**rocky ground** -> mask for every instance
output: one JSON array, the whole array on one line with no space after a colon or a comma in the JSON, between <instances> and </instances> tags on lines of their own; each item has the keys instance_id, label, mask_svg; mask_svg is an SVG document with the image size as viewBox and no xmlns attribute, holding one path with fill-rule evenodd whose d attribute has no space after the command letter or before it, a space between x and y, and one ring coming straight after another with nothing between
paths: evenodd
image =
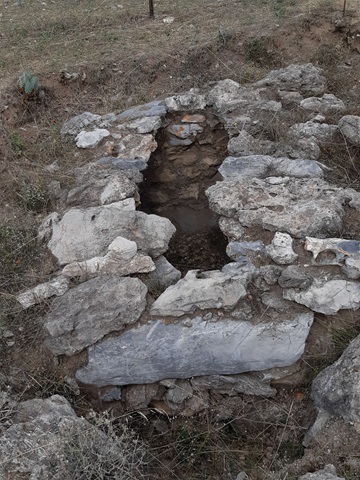
<instances>
[{"instance_id":1,"label":"rocky ground","mask_svg":"<svg viewBox=\"0 0 360 480\"><path fill-rule=\"evenodd\" d=\"M124 108L108 108L114 85L111 75L92 85L82 79L82 69L74 69L75 79L63 73L57 78L45 71L35 95L4 85L2 100L3 157L1 166L3 192L1 234L2 281L1 302L1 406L0 471L4 478L81 478L85 471L88 478L296 478L327 466L316 478L357 478L359 471L358 337L360 200L358 171L360 135L357 73L359 64L355 14L349 10L344 19L336 6L332 10L316 9L275 25L270 20L260 37L242 31L221 31L215 43L183 53L152 77L147 69L156 60L149 55L140 75L143 84L121 99ZM140 102L146 82L151 90L145 105ZM221 3L213 12L229 13L233 7ZM352 338L356 338L334 364ZM95 100L100 87L103 99Z\"/></svg>"}]
</instances>

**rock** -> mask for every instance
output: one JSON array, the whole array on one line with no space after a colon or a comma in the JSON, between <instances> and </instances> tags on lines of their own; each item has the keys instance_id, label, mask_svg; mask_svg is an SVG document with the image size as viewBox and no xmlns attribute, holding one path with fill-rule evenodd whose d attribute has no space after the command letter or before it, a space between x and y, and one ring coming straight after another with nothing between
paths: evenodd
<instances>
[{"instance_id":1,"label":"rock","mask_svg":"<svg viewBox=\"0 0 360 480\"><path fill-rule=\"evenodd\" d=\"M313 381L311 395L318 410L323 410L330 414L341 418L346 422L353 424L359 433L360 425L360 336L357 336L349 345L338 360L332 365L323 370Z\"/></svg>"},{"instance_id":2,"label":"rock","mask_svg":"<svg viewBox=\"0 0 360 480\"><path fill-rule=\"evenodd\" d=\"M171 146L187 146L192 144L193 142L194 144L194 140L193 138L189 138L181 139L174 137L170 137L168 140L168 144Z\"/></svg>"},{"instance_id":3,"label":"rock","mask_svg":"<svg viewBox=\"0 0 360 480\"><path fill-rule=\"evenodd\" d=\"M177 124L169 125L166 129L166 131L171 134L181 139L185 139L187 138L196 136L199 133L203 132L203 127L197 124L193 123L189 124L182 125L184 124L176 125Z\"/></svg>"},{"instance_id":4,"label":"rock","mask_svg":"<svg viewBox=\"0 0 360 480\"><path fill-rule=\"evenodd\" d=\"M263 154L270 154L275 148L273 142L263 140L263 141L256 140L255 138L244 130L241 130L239 135L230 139L228 143L228 151L231 156L241 157L246 156L258 155Z\"/></svg>"},{"instance_id":5,"label":"rock","mask_svg":"<svg viewBox=\"0 0 360 480\"><path fill-rule=\"evenodd\" d=\"M118 157L127 160L142 160L146 162L148 161L152 152L156 150L157 146L157 142L154 140L153 135L147 134L144 135L140 134L129 134L124 137L117 145Z\"/></svg>"},{"instance_id":6,"label":"rock","mask_svg":"<svg viewBox=\"0 0 360 480\"><path fill-rule=\"evenodd\" d=\"M193 390L191 385L189 381L183 380L178 380L172 384L168 389L165 395L165 403L171 406L184 403L183 402L193 396Z\"/></svg>"},{"instance_id":7,"label":"rock","mask_svg":"<svg viewBox=\"0 0 360 480\"><path fill-rule=\"evenodd\" d=\"M204 96L199 94L197 89L192 89L187 93L182 95L178 95L166 98L165 101L166 107L169 113L170 112L182 110L188 110L192 111L199 110L203 110L206 106L206 100Z\"/></svg>"},{"instance_id":8,"label":"rock","mask_svg":"<svg viewBox=\"0 0 360 480\"><path fill-rule=\"evenodd\" d=\"M247 256L248 251L255 252L264 252L264 246L262 240L258 240L254 241L246 242L247 241L239 242L229 242L226 248L226 253L228 257L235 261L241 260L242 258Z\"/></svg>"},{"instance_id":9,"label":"rock","mask_svg":"<svg viewBox=\"0 0 360 480\"><path fill-rule=\"evenodd\" d=\"M60 480L67 477L65 466L61 461L63 457L63 447L72 428L86 429L91 425L83 419L77 417L67 400L59 395L55 395L47 399L35 399L20 403L16 407L17 412L12 425L0 438L0 479L21 478L26 471L27 478L36 479L42 479L51 478L55 480Z\"/></svg>"},{"instance_id":10,"label":"rock","mask_svg":"<svg viewBox=\"0 0 360 480\"><path fill-rule=\"evenodd\" d=\"M92 279L73 288L63 296L54 300L52 307L45 320L44 327L50 337L44 342L54 355L72 355L95 343L109 333L121 330L126 326L137 321L145 309L147 288L138 278L124 278L115 276Z\"/></svg>"},{"instance_id":11,"label":"rock","mask_svg":"<svg viewBox=\"0 0 360 480\"><path fill-rule=\"evenodd\" d=\"M125 332L120 337L107 339L88 349L88 365L78 370L76 374L77 379L86 384L101 386L150 383L167 378L188 378L193 376L235 374L250 371L259 371L276 366L285 366L296 362L303 352L306 338L313 320L313 314L309 313L281 315L276 313L272 321L254 324L250 322L226 319L215 322L208 322L199 317L168 324L160 319Z\"/></svg>"},{"instance_id":12,"label":"rock","mask_svg":"<svg viewBox=\"0 0 360 480\"><path fill-rule=\"evenodd\" d=\"M291 289L284 291L283 295L286 300L293 300L303 305L305 305L312 310L327 315L335 315L339 310L344 309L357 310L360 306L360 283L339 279L335 279L327 281L316 278L308 289L298 292Z\"/></svg>"},{"instance_id":13,"label":"rock","mask_svg":"<svg viewBox=\"0 0 360 480\"><path fill-rule=\"evenodd\" d=\"M294 262L298 258L298 254L293 251L292 246L293 240L290 235L286 233L276 232L273 238L272 243L265 248L267 255L276 263L281 264L290 264Z\"/></svg>"},{"instance_id":14,"label":"rock","mask_svg":"<svg viewBox=\"0 0 360 480\"><path fill-rule=\"evenodd\" d=\"M341 265L344 272L349 278L356 279L360 277L360 241L354 240L349 240L338 238L331 238L321 239L309 237L306 237L305 245L305 249L312 252L314 261L313 263L317 265ZM327 256L318 260L318 255L323 252L327 253L331 252L333 254L331 257Z\"/></svg>"},{"instance_id":15,"label":"rock","mask_svg":"<svg viewBox=\"0 0 360 480\"><path fill-rule=\"evenodd\" d=\"M262 279L269 285L275 285L277 282L281 274L283 269L280 267L276 265L265 265L260 267L260 269L259 273Z\"/></svg>"},{"instance_id":16,"label":"rock","mask_svg":"<svg viewBox=\"0 0 360 480\"><path fill-rule=\"evenodd\" d=\"M296 124L289 128L288 133L289 138L306 139L312 139L317 143L321 143L330 142L333 138L334 134L338 131L338 125L330 125L323 123L319 123L312 121L307 121L309 122Z\"/></svg>"},{"instance_id":17,"label":"rock","mask_svg":"<svg viewBox=\"0 0 360 480\"><path fill-rule=\"evenodd\" d=\"M338 477L334 466L330 464L329 464L324 467L324 469L320 470L300 476L298 480L346 480L342 477Z\"/></svg>"},{"instance_id":18,"label":"rock","mask_svg":"<svg viewBox=\"0 0 360 480\"><path fill-rule=\"evenodd\" d=\"M196 377L191 380L191 384L194 390L215 390L218 394L227 395L234 395L237 393L242 393L248 395L253 395L267 398L276 396L276 390L260 380L251 377L245 374L228 376L220 375L214 375L202 377Z\"/></svg>"},{"instance_id":19,"label":"rock","mask_svg":"<svg viewBox=\"0 0 360 480\"><path fill-rule=\"evenodd\" d=\"M227 237L229 241L239 241L243 238L245 230L244 229L239 223L239 222L231 218L221 217L219 220L219 226L221 230Z\"/></svg>"},{"instance_id":20,"label":"rock","mask_svg":"<svg viewBox=\"0 0 360 480\"><path fill-rule=\"evenodd\" d=\"M208 104L214 107L215 111L219 113L224 113L225 111L230 109L231 105L237 105L241 96L245 89L236 82L230 79L226 79L217 82L216 84L209 93L207 99Z\"/></svg>"},{"instance_id":21,"label":"rock","mask_svg":"<svg viewBox=\"0 0 360 480\"><path fill-rule=\"evenodd\" d=\"M202 310L212 308L218 308L231 309L242 298L246 296L246 290L242 278L237 278L236 274L233 276L227 275L220 271L200 272L196 270L191 270L185 276L174 285L167 288L153 304L150 310L151 315L155 316L159 315L164 316L181 316L187 313L193 312L198 308Z\"/></svg>"},{"instance_id":22,"label":"rock","mask_svg":"<svg viewBox=\"0 0 360 480\"><path fill-rule=\"evenodd\" d=\"M14 424L0 437L0 478L12 480L26 478L30 480L65 480L79 478L79 473L83 474L85 470L88 479L98 475L99 470L103 473L103 465L111 465L111 473L120 478L139 478L145 475L143 458L146 452L143 445L128 429L124 437L116 436L110 424L110 433L107 434L84 419L77 416L66 399L57 394L47 399L33 399L17 404L16 413L13 419ZM137 458L136 465L133 458Z\"/></svg>"},{"instance_id":23,"label":"rock","mask_svg":"<svg viewBox=\"0 0 360 480\"><path fill-rule=\"evenodd\" d=\"M121 400L122 396L121 388L119 387L115 387L111 388L104 393L100 394L100 397L101 401L108 402L118 401Z\"/></svg>"},{"instance_id":24,"label":"rock","mask_svg":"<svg viewBox=\"0 0 360 480\"><path fill-rule=\"evenodd\" d=\"M100 166L97 164L89 164L84 167L79 168L75 170L76 186L68 192L66 203L69 206L95 206L109 204L130 198L137 195L137 188L135 182L130 180L125 174L110 167L104 166Z\"/></svg>"},{"instance_id":25,"label":"rock","mask_svg":"<svg viewBox=\"0 0 360 480\"><path fill-rule=\"evenodd\" d=\"M169 241L176 229L168 219L154 215L150 215L134 210L134 202L130 203L124 199L124 201L98 207L92 207L80 209L73 208L67 211L61 219L52 219L52 235L47 247L58 260L60 265L77 261L77 262L104 255L109 245L116 237L120 236L136 242L140 253L145 253L156 258L167 250Z\"/></svg>"},{"instance_id":26,"label":"rock","mask_svg":"<svg viewBox=\"0 0 360 480\"><path fill-rule=\"evenodd\" d=\"M327 85L326 79L323 75L323 70L310 63L306 64L300 65L291 65L285 68L271 71L265 78L253 84L257 87L274 87L281 91L294 92L298 92L302 94L309 94L316 95L323 94L326 89Z\"/></svg>"},{"instance_id":27,"label":"rock","mask_svg":"<svg viewBox=\"0 0 360 480\"><path fill-rule=\"evenodd\" d=\"M157 289L162 290L176 283L180 280L181 276L181 272L174 267L164 256L160 256L154 260L155 270L151 271L146 276L142 278L142 281L148 286L149 290Z\"/></svg>"},{"instance_id":28,"label":"rock","mask_svg":"<svg viewBox=\"0 0 360 480\"><path fill-rule=\"evenodd\" d=\"M321 97L309 97L305 99L300 102L300 107L306 110L308 110L321 113L325 115L345 111L345 105L343 101L339 99L333 94L325 94Z\"/></svg>"},{"instance_id":29,"label":"rock","mask_svg":"<svg viewBox=\"0 0 360 480\"><path fill-rule=\"evenodd\" d=\"M89 112L85 112L81 114L71 118L63 124L60 131L62 135L76 135L90 125L94 124L96 122L101 120L101 115L95 115Z\"/></svg>"},{"instance_id":30,"label":"rock","mask_svg":"<svg viewBox=\"0 0 360 480\"><path fill-rule=\"evenodd\" d=\"M59 277L46 283L40 284L33 288L21 293L16 296L16 298L20 303L24 309L26 309L45 300L54 296L60 296L64 295L69 288L69 282L67 278Z\"/></svg>"},{"instance_id":31,"label":"rock","mask_svg":"<svg viewBox=\"0 0 360 480\"><path fill-rule=\"evenodd\" d=\"M355 145L360 144L360 117L352 115L346 115L341 118L338 124L339 130L342 135L351 143Z\"/></svg>"},{"instance_id":32,"label":"rock","mask_svg":"<svg viewBox=\"0 0 360 480\"><path fill-rule=\"evenodd\" d=\"M135 130L139 134L145 134L155 132L162 126L162 120L160 116L150 116L148 117L141 117L136 119L130 123L125 126L131 130Z\"/></svg>"},{"instance_id":33,"label":"rock","mask_svg":"<svg viewBox=\"0 0 360 480\"><path fill-rule=\"evenodd\" d=\"M146 273L155 270L155 265L150 257L142 254L136 254L137 246L135 242L126 239L122 237L118 237L109 245L107 254L103 257L97 257L81 262L74 262L65 266L62 272L63 276L70 278L78 277L89 278L100 275L113 275L124 276L139 273Z\"/></svg>"},{"instance_id":34,"label":"rock","mask_svg":"<svg viewBox=\"0 0 360 480\"><path fill-rule=\"evenodd\" d=\"M291 138L291 145L287 145L277 150L274 155L282 157L285 155L293 159L318 160L321 155L321 150L319 146L312 137L308 138Z\"/></svg>"},{"instance_id":35,"label":"rock","mask_svg":"<svg viewBox=\"0 0 360 480\"><path fill-rule=\"evenodd\" d=\"M115 169L122 171L128 178L136 183L141 183L143 180L143 176L139 173L147 168L147 161L143 160L135 159L130 160L114 157L108 156L110 157L103 157L98 160L97 164L101 166L105 165L109 165Z\"/></svg>"},{"instance_id":36,"label":"rock","mask_svg":"<svg viewBox=\"0 0 360 480\"><path fill-rule=\"evenodd\" d=\"M110 132L105 129L96 129L90 132L84 131L80 132L76 137L76 144L78 148L82 148L84 149L97 147L104 138L110 136Z\"/></svg>"},{"instance_id":37,"label":"rock","mask_svg":"<svg viewBox=\"0 0 360 480\"><path fill-rule=\"evenodd\" d=\"M280 276L278 280L279 285L283 288L296 288L305 289L310 287L313 281L313 277L308 274L304 270L297 266L291 265L286 268L282 271Z\"/></svg>"},{"instance_id":38,"label":"rock","mask_svg":"<svg viewBox=\"0 0 360 480\"><path fill-rule=\"evenodd\" d=\"M291 160L287 158L276 158L271 156L261 155L251 155L253 156L233 157L226 157L219 170L219 172L225 181L230 180L234 181L246 178L251 178L255 177L260 178L279 176L288 176L300 178L310 177L311 178L323 176L323 171L317 162L310 160Z\"/></svg>"},{"instance_id":39,"label":"rock","mask_svg":"<svg viewBox=\"0 0 360 480\"><path fill-rule=\"evenodd\" d=\"M204 115L198 114L185 114L181 120L182 123L204 123L206 122L206 118Z\"/></svg>"},{"instance_id":40,"label":"rock","mask_svg":"<svg viewBox=\"0 0 360 480\"><path fill-rule=\"evenodd\" d=\"M125 394L125 398L127 407L130 411L135 411L146 408L148 407L150 402L156 397L159 389L159 384L151 384L149 385L135 385L128 387L128 388Z\"/></svg>"},{"instance_id":41,"label":"rock","mask_svg":"<svg viewBox=\"0 0 360 480\"><path fill-rule=\"evenodd\" d=\"M343 207L348 197L343 189L331 186L321 179L300 179L285 177L269 177L265 179L244 179L240 181L233 181L219 182L207 189L206 194L208 196L210 208L220 215L236 220L243 227L259 226L267 230L285 232L296 238L320 234L325 236L331 232L333 234L341 230L344 213Z\"/></svg>"},{"instance_id":42,"label":"rock","mask_svg":"<svg viewBox=\"0 0 360 480\"><path fill-rule=\"evenodd\" d=\"M117 116L116 119L118 121L129 121L141 118L150 117L162 117L166 115L167 111L166 112L165 102L156 100L142 105L136 106L126 110Z\"/></svg>"}]
</instances>

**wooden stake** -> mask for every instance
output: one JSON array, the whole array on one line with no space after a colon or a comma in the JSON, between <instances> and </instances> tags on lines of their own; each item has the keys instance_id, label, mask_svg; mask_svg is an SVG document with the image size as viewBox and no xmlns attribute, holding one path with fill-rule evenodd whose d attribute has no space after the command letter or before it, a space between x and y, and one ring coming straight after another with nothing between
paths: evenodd
<instances>
[{"instance_id":1,"label":"wooden stake","mask_svg":"<svg viewBox=\"0 0 360 480\"><path fill-rule=\"evenodd\" d=\"M150 18L154 18L154 7L153 0L149 0L149 12Z\"/></svg>"}]
</instances>

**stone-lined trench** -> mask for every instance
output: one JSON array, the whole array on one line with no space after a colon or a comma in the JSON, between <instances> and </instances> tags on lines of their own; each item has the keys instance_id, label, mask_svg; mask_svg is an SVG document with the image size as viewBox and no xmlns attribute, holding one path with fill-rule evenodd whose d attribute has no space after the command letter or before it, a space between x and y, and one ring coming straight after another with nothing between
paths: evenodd
<instances>
[{"instance_id":1,"label":"stone-lined trench","mask_svg":"<svg viewBox=\"0 0 360 480\"><path fill-rule=\"evenodd\" d=\"M150 158L140 190L141 200L141 210L147 213L153 213L168 218L176 226L176 232L170 242L168 250L165 255L170 262L183 273L193 269L209 270L222 268L230 260L226 253L227 240L218 225L218 215L209 209L205 190L221 178L218 169L227 154L228 135L223 125L210 109L200 113L192 114L181 112L170 114L165 118L163 126L158 133L156 139L158 147Z\"/></svg>"}]
</instances>

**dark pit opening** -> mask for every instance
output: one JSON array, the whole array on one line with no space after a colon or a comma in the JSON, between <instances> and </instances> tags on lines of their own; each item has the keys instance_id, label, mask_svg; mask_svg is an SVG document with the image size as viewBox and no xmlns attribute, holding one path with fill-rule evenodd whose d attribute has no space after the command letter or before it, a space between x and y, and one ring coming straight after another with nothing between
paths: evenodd
<instances>
[{"instance_id":1,"label":"dark pit opening","mask_svg":"<svg viewBox=\"0 0 360 480\"><path fill-rule=\"evenodd\" d=\"M205 192L207 188L222 178L217 171L227 154L228 134L219 120L211 111L207 110L193 114L177 112L166 117L163 128L159 132L156 138L158 147L149 160L148 167L144 173L144 179L140 191L142 211L167 217L175 226L177 230L170 242L168 250L165 255L168 260L184 274L191 269L213 270L221 268L230 261L226 253L227 240L218 225L219 216L210 210Z\"/></svg>"}]
</instances>

